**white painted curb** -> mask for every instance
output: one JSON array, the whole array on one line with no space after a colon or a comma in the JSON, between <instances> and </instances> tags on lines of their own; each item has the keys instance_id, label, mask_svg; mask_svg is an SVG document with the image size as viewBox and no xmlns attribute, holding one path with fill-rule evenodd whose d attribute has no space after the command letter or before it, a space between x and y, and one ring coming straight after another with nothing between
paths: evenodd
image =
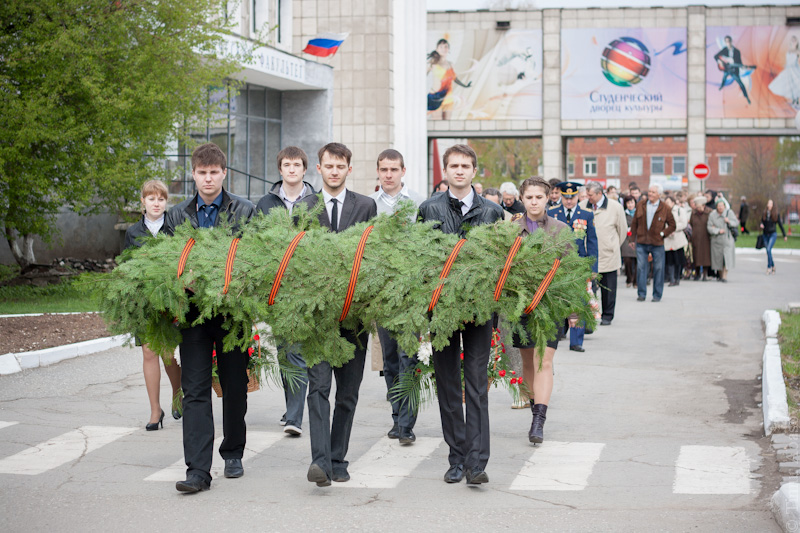
<instances>
[{"instance_id":1,"label":"white painted curb","mask_svg":"<svg viewBox=\"0 0 800 533\"><path fill-rule=\"evenodd\" d=\"M50 365L68 359L98 352L121 346L130 339L130 335L118 335L120 336L107 337L35 351L7 354L0 356L0 374L10 374L26 369Z\"/></svg>"},{"instance_id":2,"label":"white painted curb","mask_svg":"<svg viewBox=\"0 0 800 533\"><path fill-rule=\"evenodd\" d=\"M764 431L767 436L771 435L774 430L788 427L790 422L785 384L783 379L780 350L779 345L770 343L765 346L763 357L762 384L762 404L764 423Z\"/></svg>"},{"instance_id":3,"label":"white painted curb","mask_svg":"<svg viewBox=\"0 0 800 533\"><path fill-rule=\"evenodd\" d=\"M734 249L736 254L749 255L763 255L766 260L766 253L764 249L759 250L754 248L740 248L738 247ZM779 255L800 255L800 249L777 249L773 248L772 252L773 256Z\"/></svg>"},{"instance_id":4,"label":"white painted curb","mask_svg":"<svg viewBox=\"0 0 800 533\"><path fill-rule=\"evenodd\" d=\"M764 325L765 336L768 338L776 338L780 324L781 324L780 314L774 310L765 310L762 316L762 321Z\"/></svg>"},{"instance_id":5,"label":"white painted curb","mask_svg":"<svg viewBox=\"0 0 800 533\"><path fill-rule=\"evenodd\" d=\"M795 532L800 530L800 483L785 483L773 496L770 502L774 517L783 530L787 532Z\"/></svg>"}]
</instances>

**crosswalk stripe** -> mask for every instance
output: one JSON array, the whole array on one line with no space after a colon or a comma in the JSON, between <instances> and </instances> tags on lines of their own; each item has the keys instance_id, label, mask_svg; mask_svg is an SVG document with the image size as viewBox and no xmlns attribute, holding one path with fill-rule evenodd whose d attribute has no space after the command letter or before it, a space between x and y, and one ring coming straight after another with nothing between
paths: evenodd
<instances>
[{"instance_id":1,"label":"crosswalk stripe","mask_svg":"<svg viewBox=\"0 0 800 533\"><path fill-rule=\"evenodd\" d=\"M585 489L595 464L599 459L605 444L599 443L555 442L547 441L537 448L522 468L512 483L510 490L541 491L579 491Z\"/></svg>"},{"instance_id":2,"label":"crosswalk stripe","mask_svg":"<svg viewBox=\"0 0 800 533\"><path fill-rule=\"evenodd\" d=\"M0 429L1 429L15 425L19 423L20 422L10 422L0 421Z\"/></svg>"},{"instance_id":3,"label":"crosswalk stripe","mask_svg":"<svg viewBox=\"0 0 800 533\"><path fill-rule=\"evenodd\" d=\"M404 446L399 444L397 440L382 439L374 445L349 468L351 479L349 483L343 483L341 487L358 488L394 488L402 481L408 478L412 471L418 467L420 463L433 453L442 442L441 438L418 437L413 445Z\"/></svg>"},{"instance_id":4,"label":"crosswalk stripe","mask_svg":"<svg viewBox=\"0 0 800 533\"><path fill-rule=\"evenodd\" d=\"M37 475L80 458L118 439L134 432L138 428L92 426L84 426L79 429L62 434L47 441L0 460L0 473L26 475Z\"/></svg>"},{"instance_id":5,"label":"crosswalk stripe","mask_svg":"<svg viewBox=\"0 0 800 533\"><path fill-rule=\"evenodd\" d=\"M285 433L248 431L246 444L242 460L245 462L262 452L277 442L285 437ZM185 479L186 469L186 465L184 460L180 459L168 467L158 471L151 475L145 478L145 481L169 481L173 482ZM211 474L213 478L222 477L224 469L224 461L217 451L222 442L223 438L219 437L214 441Z\"/></svg>"},{"instance_id":6,"label":"crosswalk stripe","mask_svg":"<svg viewBox=\"0 0 800 533\"><path fill-rule=\"evenodd\" d=\"M750 494L750 463L744 447L691 446L682 446L675 467L675 478L672 492L679 494Z\"/></svg>"}]
</instances>

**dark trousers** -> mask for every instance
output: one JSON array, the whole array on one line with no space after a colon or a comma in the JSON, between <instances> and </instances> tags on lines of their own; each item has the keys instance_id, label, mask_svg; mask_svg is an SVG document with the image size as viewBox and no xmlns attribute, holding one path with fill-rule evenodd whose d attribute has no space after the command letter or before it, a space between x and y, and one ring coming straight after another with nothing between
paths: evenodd
<instances>
[{"instance_id":1,"label":"dark trousers","mask_svg":"<svg viewBox=\"0 0 800 533\"><path fill-rule=\"evenodd\" d=\"M490 442L488 408L488 381L487 372L492 334L492 321L483 324L469 323L465 325L463 330L455 333L450 337L447 345L440 351L434 350L433 355L434 370L444 439L450 447L449 460L450 465L463 464L467 469L484 468L488 462L490 449ZM462 404L461 361L461 344L463 340L463 357L466 421Z\"/></svg>"},{"instance_id":2,"label":"dark trousers","mask_svg":"<svg viewBox=\"0 0 800 533\"><path fill-rule=\"evenodd\" d=\"M356 346L353 359L339 368L333 368L328 362L321 362L308 369L308 404L312 463L319 465L331 477L334 469L346 469L349 463L345 460L361 383L364 371L368 338L368 332L364 332L357 336L353 331L341 329L342 336ZM329 397L334 376L336 381L335 406L331 425Z\"/></svg>"},{"instance_id":3,"label":"dark trousers","mask_svg":"<svg viewBox=\"0 0 800 533\"><path fill-rule=\"evenodd\" d=\"M378 333L383 354L383 371L388 390L398 383L403 375L412 372L418 361L415 355L410 356L403 351L387 329L378 327ZM416 414L412 409L409 401L401 401L390 396L393 423L401 427L412 429L416 421Z\"/></svg>"},{"instance_id":4,"label":"dark trousers","mask_svg":"<svg viewBox=\"0 0 800 533\"><path fill-rule=\"evenodd\" d=\"M618 274L616 270L613 271L601 273L600 285L602 312L601 318L610 321L612 321L614 317L616 297Z\"/></svg>"},{"instance_id":5,"label":"dark trousers","mask_svg":"<svg viewBox=\"0 0 800 533\"><path fill-rule=\"evenodd\" d=\"M285 348L286 357L289 363L303 371L294 390L290 386L285 377L281 376L282 384L284 392L286 407L285 417L287 424L293 425L299 428L302 427L304 409L307 389L308 379L306 373L307 366L300 353L301 349L300 344L295 344Z\"/></svg>"},{"instance_id":6,"label":"dark trousers","mask_svg":"<svg viewBox=\"0 0 800 533\"><path fill-rule=\"evenodd\" d=\"M666 273L666 279L670 282L679 281L682 277L682 272L685 265L685 253L683 249L666 251L665 255Z\"/></svg>"},{"instance_id":7,"label":"dark trousers","mask_svg":"<svg viewBox=\"0 0 800 533\"><path fill-rule=\"evenodd\" d=\"M622 257L623 261L626 278L626 284L631 285L636 284L636 274L637 270L636 257Z\"/></svg>"},{"instance_id":8,"label":"dark trousers","mask_svg":"<svg viewBox=\"0 0 800 533\"><path fill-rule=\"evenodd\" d=\"M209 482L213 454L214 424L211 397L212 367L212 350L216 349L219 381L223 391L223 440L218 452L225 459L242 458L246 440L245 416L247 409L247 353L238 349L223 353L223 338L228 332L221 327L225 319L221 316L213 316L201 324L182 330L183 341L180 345L181 363L181 385L184 393L183 406L183 444L188 476L197 475ZM198 317L197 309L191 308L188 317L189 323Z\"/></svg>"}]
</instances>

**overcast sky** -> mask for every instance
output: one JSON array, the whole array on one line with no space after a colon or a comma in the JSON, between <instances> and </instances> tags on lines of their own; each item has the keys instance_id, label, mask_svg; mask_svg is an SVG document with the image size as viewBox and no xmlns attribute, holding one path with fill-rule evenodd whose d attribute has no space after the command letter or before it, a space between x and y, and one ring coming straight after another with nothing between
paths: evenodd
<instances>
[{"instance_id":1,"label":"overcast sky","mask_svg":"<svg viewBox=\"0 0 800 533\"><path fill-rule=\"evenodd\" d=\"M680 0L660 0L650 3L633 0L427 0L428 11L460 10L464 11L471 10L493 8L543 9L550 8L625 7L679 7L691 5L721 6L742 5L790 5L797 4L797 0L759 0L696 0L692 1Z\"/></svg>"}]
</instances>

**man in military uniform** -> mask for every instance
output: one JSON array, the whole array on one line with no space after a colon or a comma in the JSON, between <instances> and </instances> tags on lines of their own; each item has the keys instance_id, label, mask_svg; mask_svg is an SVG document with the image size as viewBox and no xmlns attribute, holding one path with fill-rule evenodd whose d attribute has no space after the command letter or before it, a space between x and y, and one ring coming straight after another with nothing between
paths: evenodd
<instances>
[{"instance_id":1,"label":"man in military uniform","mask_svg":"<svg viewBox=\"0 0 800 533\"><path fill-rule=\"evenodd\" d=\"M598 245L594 222L594 216L592 212L581 208L578 204L578 192L581 184L574 182L563 182L558 184L561 194L561 205L549 209L547 215L567 224L574 231L583 231L583 233L576 241L580 257L593 257L595 261L592 267L593 272L597 273ZM583 343L585 332L585 323L569 329L571 351L584 352Z\"/></svg>"}]
</instances>

